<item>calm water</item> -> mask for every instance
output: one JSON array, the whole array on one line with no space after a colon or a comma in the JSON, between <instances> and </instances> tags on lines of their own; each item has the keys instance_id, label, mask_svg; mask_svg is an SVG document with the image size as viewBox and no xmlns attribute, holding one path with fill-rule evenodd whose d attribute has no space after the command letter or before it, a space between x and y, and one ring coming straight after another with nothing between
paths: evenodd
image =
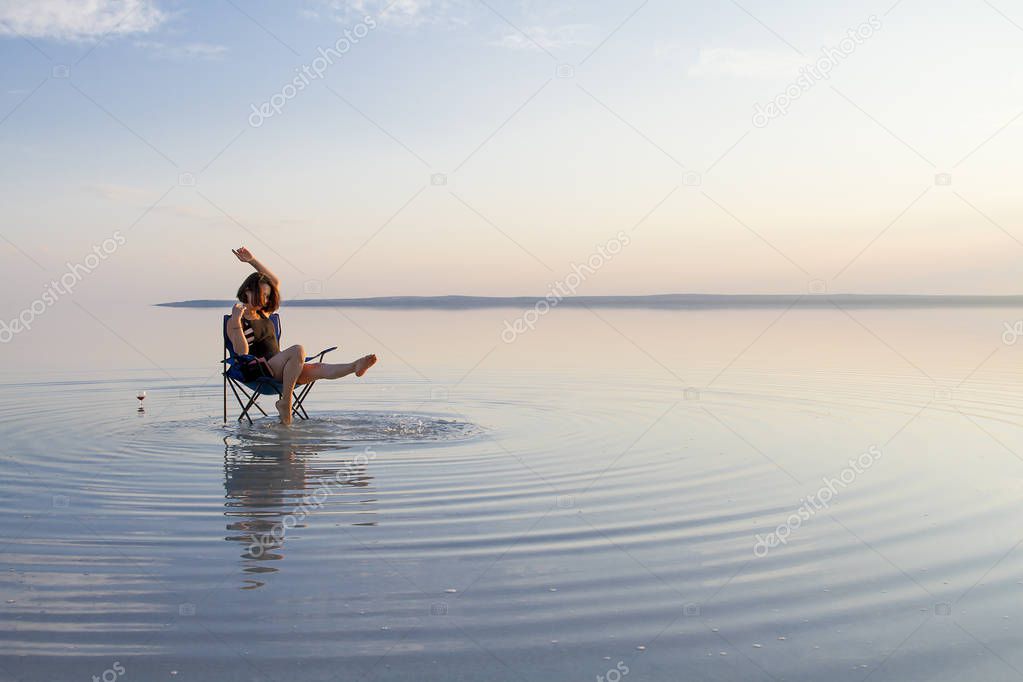
<instances>
[{"instance_id":1,"label":"calm water","mask_svg":"<svg viewBox=\"0 0 1023 682\"><path fill-rule=\"evenodd\" d=\"M217 311L144 308L105 310L100 323L68 305L7 346L2 362L3 468L0 509L6 532L0 554L0 679L249 680L682 680L1014 680L1023 668L1023 459L1020 347L1003 343L1004 324L1023 317L1021 310L840 311L554 311L511 345L500 341L506 311L430 312L283 310L286 343L303 342L309 352L340 342L339 361L376 350L382 361L365 379L317 383L307 404L313 419L284 431L268 419L222 424ZM77 358L55 355L69 328L88 328L92 341ZM754 551L773 532L788 536L768 551ZM144 412L137 412L137 390L148 391Z\"/></svg>"}]
</instances>

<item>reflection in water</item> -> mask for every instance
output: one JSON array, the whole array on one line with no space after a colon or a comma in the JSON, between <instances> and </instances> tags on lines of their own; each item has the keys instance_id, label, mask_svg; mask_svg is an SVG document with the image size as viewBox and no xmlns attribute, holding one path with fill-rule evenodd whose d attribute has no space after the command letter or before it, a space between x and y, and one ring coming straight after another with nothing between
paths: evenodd
<instances>
[{"instance_id":1,"label":"reflection in water","mask_svg":"<svg viewBox=\"0 0 1023 682\"><path fill-rule=\"evenodd\" d=\"M273 573L280 569L273 564L285 558L284 546L289 533L308 527L307 520L315 514L355 513L360 517L375 514L373 498L366 498L359 492L368 487L372 478L367 472L367 466L376 454L368 447L339 460L323 463L321 453L308 444L243 440L232 442L225 438L224 481L226 496L224 515L229 518L226 540L243 544L243 571L253 576L244 580L242 589L256 589L266 584L255 575ZM373 519L365 519L352 525L376 525ZM338 510L345 505L354 505L354 509ZM356 492L356 498L342 499Z\"/></svg>"}]
</instances>

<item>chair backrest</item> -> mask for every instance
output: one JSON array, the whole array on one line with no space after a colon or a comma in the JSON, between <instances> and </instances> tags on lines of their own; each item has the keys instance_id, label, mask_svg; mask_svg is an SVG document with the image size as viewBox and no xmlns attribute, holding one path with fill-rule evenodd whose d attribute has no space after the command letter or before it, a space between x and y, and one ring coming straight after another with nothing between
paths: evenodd
<instances>
[{"instance_id":1,"label":"chair backrest","mask_svg":"<svg viewBox=\"0 0 1023 682\"><path fill-rule=\"evenodd\" d=\"M224 315L222 329L224 344L224 348L228 357L233 359L237 354L235 351L228 335L228 325L231 315ZM282 331L279 313L273 313L268 317L273 322L276 337L279 344Z\"/></svg>"}]
</instances>

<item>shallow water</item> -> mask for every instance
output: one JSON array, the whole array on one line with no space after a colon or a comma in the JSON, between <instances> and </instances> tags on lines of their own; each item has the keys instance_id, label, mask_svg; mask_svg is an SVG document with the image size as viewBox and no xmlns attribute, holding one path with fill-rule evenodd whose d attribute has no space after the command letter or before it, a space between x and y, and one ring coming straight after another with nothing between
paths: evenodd
<instances>
[{"instance_id":1,"label":"shallow water","mask_svg":"<svg viewBox=\"0 0 1023 682\"><path fill-rule=\"evenodd\" d=\"M23 358L59 342L44 327L13 343L3 363L3 472L0 511L7 532L0 557L0 680L89 679L121 665L126 679L255 680L596 679L677 680L1009 680L1023 671L1019 623L1023 616L1021 349L1003 343L1004 324L1022 317L1017 310L841 311L556 311L511 345L499 340L507 311L441 312L346 311L324 332L323 312L284 309L286 343L345 340L341 360L375 350L382 361L365 379L316 384L307 404L312 420L284 430L267 418L250 425L222 421L222 391L216 373L216 311L145 309L104 320L125 337L93 349L89 368L26 367ZM184 322L199 333L177 341L178 356L131 334ZM787 541L757 554L758 541L787 523ZM880 452L855 472L848 460ZM144 413L133 396L147 390Z\"/></svg>"}]
</instances>

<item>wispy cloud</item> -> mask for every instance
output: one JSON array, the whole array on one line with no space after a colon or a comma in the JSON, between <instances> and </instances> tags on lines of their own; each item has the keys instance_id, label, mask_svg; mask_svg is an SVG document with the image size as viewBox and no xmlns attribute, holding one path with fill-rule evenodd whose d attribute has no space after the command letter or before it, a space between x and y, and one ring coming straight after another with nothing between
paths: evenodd
<instances>
[{"instance_id":1,"label":"wispy cloud","mask_svg":"<svg viewBox=\"0 0 1023 682\"><path fill-rule=\"evenodd\" d=\"M135 46L148 51L154 56L161 58L180 60L188 60L192 59L207 60L219 59L225 55L229 49L225 46L202 43L191 43L174 45L156 41L136 41Z\"/></svg>"},{"instance_id":2,"label":"wispy cloud","mask_svg":"<svg viewBox=\"0 0 1023 682\"><path fill-rule=\"evenodd\" d=\"M347 22L360 19L365 16L371 16L379 22L399 26L416 26L424 24L466 24L465 16L466 4L465 0L306 0L308 7L302 12L305 16L319 18L325 16L341 21Z\"/></svg>"},{"instance_id":3,"label":"wispy cloud","mask_svg":"<svg viewBox=\"0 0 1023 682\"><path fill-rule=\"evenodd\" d=\"M539 25L523 27L522 32L515 31L507 33L493 44L510 49L527 50L539 50L543 49L551 51L595 44L597 40L597 27L590 24L568 24L559 26L551 26Z\"/></svg>"},{"instance_id":4,"label":"wispy cloud","mask_svg":"<svg viewBox=\"0 0 1023 682\"><path fill-rule=\"evenodd\" d=\"M130 207L135 210L147 210L155 214L183 220L187 223L224 226L234 229L238 226L219 211L214 209L207 203L193 198L190 203L188 194L177 195L184 201L175 202L169 199L160 202L155 208L151 208L161 197L164 192L133 186L118 184L91 184L82 186L83 190L114 204ZM246 215L238 213L234 216L241 224L258 231L296 228L309 226L313 223L307 218L273 218L262 215Z\"/></svg>"},{"instance_id":5,"label":"wispy cloud","mask_svg":"<svg viewBox=\"0 0 1023 682\"><path fill-rule=\"evenodd\" d=\"M161 196L161 192L138 187L116 184L96 184L83 186L85 190L113 203L138 208L152 206ZM197 207L180 203L163 202L151 210L156 213L203 222L213 222L223 219L222 215L213 211L206 205Z\"/></svg>"},{"instance_id":6,"label":"wispy cloud","mask_svg":"<svg viewBox=\"0 0 1023 682\"><path fill-rule=\"evenodd\" d=\"M148 33L163 23L168 15L159 9L153 0L12 0L0 0L0 35L16 35L34 38L45 38L64 41L89 41L103 36Z\"/></svg>"},{"instance_id":7,"label":"wispy cloud","mask_svg":"<svg viewBox=\"0 0 1023 682\"><path fill-rule=\"evenodd\" d=\"M697 62L689 66L688 73L689 77L704 78L736 77L743 78L792 78L806 62L797 56L782 52L762 50L749 50L729 48L704 48L699 51Z\"/></svg>"},{"instance_id":8,"label":"wispy cloud","mask_svg":"<svg viewBox=\"0 0 1023 682\"><path fill-rule=\"evenodd\" d=\"M583 23L569 23L559 19L564 12L542 4L538 7L524 0L514 0L508 13L525 33L510 29L506 23L496 20L488 10L476 0L304 0L305 6L299 11L302 16L312 19L329 18L346 24L370 15L381 24L398 27L440 26L444 27L465 26L478 21L480 16L499 25L501 35L489 44L509 49L528 51L565 49L596 44L600 39L598 27Z\"/></svg>"},{"instance_id":9,"label":"wispy cloud","mask_svg":"<svg viewBox=\"0 0 1023 682\"><path fill-rule=\"evenodd\" d=\"M120 203L141 204L148 201L151 202L160 196L157 192L155 195L152 191L129 186L114 184L97 184L93 185L86 185L83 189L110 201Z\"/></svg>"}]
</instances>

